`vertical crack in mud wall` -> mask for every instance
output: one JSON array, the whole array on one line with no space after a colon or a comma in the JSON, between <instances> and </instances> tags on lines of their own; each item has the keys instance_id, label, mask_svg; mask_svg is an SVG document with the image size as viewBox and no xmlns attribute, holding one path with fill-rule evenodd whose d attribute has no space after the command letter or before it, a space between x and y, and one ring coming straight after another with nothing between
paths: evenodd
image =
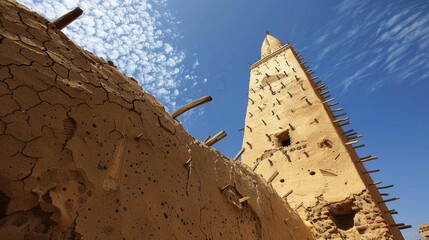
<instances>
[{"instance_id":1,"label":"vertical crack in mud wall","mask_svg":"<svg viewBox=\"0 0 429 240\"><path fill-rule=\"evenodd\" d=\"M294 211L286 204L264 180L248 169L234 162L194 139L168 114L157 100L143 91L135 81L124 76L110 64L75 45L64 34L43 18L12 1L0 1L0 224L0 239L7 239L312 239L309 231Z\"/></svg>"}]
</instances>

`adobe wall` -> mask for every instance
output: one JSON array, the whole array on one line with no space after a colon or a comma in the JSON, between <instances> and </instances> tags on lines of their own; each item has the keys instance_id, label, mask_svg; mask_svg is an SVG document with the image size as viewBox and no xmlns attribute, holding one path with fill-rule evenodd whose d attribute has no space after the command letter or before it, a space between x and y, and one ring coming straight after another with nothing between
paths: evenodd
<instances>
[{"instance_id":1,"label":"adobe wall","mask_svg":"<svg viewBox=\"0 0 429 240\"><path fill-rule=\"evenodd\" d=\"M262 178L244 166L232 161L216 151L194 139L169 115L155 98L143 91L136 81L123 75L112 65L77 46L45 19L12 1L0 1L0 219L0 239L7 239L312 239L310 232L299 217Z\"/></svg>"}]
</instances>

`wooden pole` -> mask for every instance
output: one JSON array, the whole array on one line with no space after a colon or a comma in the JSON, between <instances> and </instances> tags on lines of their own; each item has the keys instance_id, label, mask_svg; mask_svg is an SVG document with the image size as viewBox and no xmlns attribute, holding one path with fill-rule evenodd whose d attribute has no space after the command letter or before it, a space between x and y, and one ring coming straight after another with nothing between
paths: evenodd
<instances>
[{"instance_id":1,"label":"wooden pole","mask_svg":"<svg viewBox=\"0 0 429 240\"><path fill-rule=\"evenodd\" d=\"M212 98L209 96L204 96L204 97L197 99L184 105L172 113L171 116L175 119L182 114L191 109L198 106L208 102L212 101Z\"/></svg>"},{"instance_id":2,"label":"wooden pole","mask_svg":"<svg viewBox=\"0 0 429 240\"><path fill-rule=\"evenodd\" d=\"M287 198L289 195L293 193L293 190L291 190L287 192L283 197L283 198Z\"/></svg>"},{"instance_id":3,"label":"wooden pole","mask_svg":"<svg viewBox=\"0 0 429 240\"><path fill-rule=\"evenodd\" d=\"M381 202L377 202L379 203L377 204L384 203L392 201L398 200L401 198L397 197L393 197L395 198L392 198L380 201Z\"/></svg>"},{"instance_id":4,"label":"wooden pole","mask_svg":"<svg viewBox=\"0 0 429 240\"><path fill-rule=\"evenodd\" d=\"M207 140L206 144L207 146L211 146L216 143L222 139L227 136L226 132L222 130L223 131L221 131L208 140Z\"/></svg>"},{"instance_id":5,"label":"wooden pole","mask_svg":"<svg viewBox=\"0 0 429 240\"><path fill-rule=\"evenodd\" d=\"M268 180L269 184L270 183L276 178L279 173L277 170L270 176L270 178Z\"/></svg>"},{"instance_id":6,"label":"wooden pole","mask_svg":"<svg viewBox=\"0 0 429 240\"><path fill-rule=\"evenodd\" d=\"M59 29L61 30L67 26L83 14L83 10L78 7L73 10L67 13L59 18L53 22L51 23L53 24Z\"/></svg>"},{"instance_id":7,"label":"wooden pole","mask_svg":"<svg viewBox=\"0 0 429 240\"><path fill-rule=\"evenodd\" d=\"M238 160L239 157L244 153L245 149L246 148L242 148L233 159L234 161Z\"/></svg>"}]
</instances>

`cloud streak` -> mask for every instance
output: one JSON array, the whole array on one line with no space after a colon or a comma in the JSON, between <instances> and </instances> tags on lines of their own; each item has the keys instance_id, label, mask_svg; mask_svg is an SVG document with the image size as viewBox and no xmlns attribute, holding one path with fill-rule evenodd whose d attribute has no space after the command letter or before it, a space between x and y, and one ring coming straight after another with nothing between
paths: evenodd
<instances>
[{"instance_id":1,"label":"cloud streak","mask_svg":"<svg viewBox=\"0 0 429 240\"><path fill-rule=\"evenodd\" d=\"M144 89L157 97L171 110L175 108L177 99L180 94L179 90L185 81L196 81L196 77L184 67L183 62L186 58L184 51L176 48L172 43L182 37L174 30L177 22L167 9L167 0L113 1L105 1L97 0L93 1L75 0L62 1L58 0L19 0L22 4L51 20L56 19L72 9L78 6L84 10L84 14L63 31L71 39L84 48L107 60L112 60L121 71L137 80Z\"/></svg>"},{"instance_id":2,"label":"cloud streak","mask_svg":"<svg viewBox=\"0 0 429 240\"><path fill-rule=\"evenodd\" d=\"M343 79L337 84L345 91L354 85L363 83L370 92L381 88L390 81L397 82L407 82L413 84L422 80L428 80L429 64L429 6L424 3L407 2L386 4L378 1L364 0L345 0L340 3L335 10L337 16L332 22L318 32L312 44L320 51L314 54L320 63L321 68L335 66L329 76L334 79L339 78ZM377 75L378 79L372 79Z\"/></svg>"}]
</instances>

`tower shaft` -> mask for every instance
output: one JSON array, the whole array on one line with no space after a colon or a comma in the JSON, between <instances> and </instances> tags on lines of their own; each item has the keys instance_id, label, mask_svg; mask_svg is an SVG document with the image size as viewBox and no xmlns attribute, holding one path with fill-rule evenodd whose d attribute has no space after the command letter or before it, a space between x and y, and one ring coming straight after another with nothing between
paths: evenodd
<instances>
[{"instance_id":1,"label":"tower shaft","mask_svg":"<svg viewBox=\"0 0 429 240\"><path fill-rule=\"evenodd\" d=\"M371 178L361 162L376 159L371 156L360 160L354 149L358 136L344 133L342 127L350 123L344 114L336 120L330 108L336 102L325 97L328 92L322 85L317 85L297 55L292 46L288 45L279 46L278 42L270 43L271 37L264 40L261 53L262 58L250 67L249 95L244 132L242 162L248 165L264 178L270 181L275 190L299 213L303 220L308 221L314 227L317 238L331 239L345 237L349 239L377 236L377 239L403 239L399 230L390 226L396 224L390 214L385 214L388 210Z\"/></svg>"}]
</instances>

